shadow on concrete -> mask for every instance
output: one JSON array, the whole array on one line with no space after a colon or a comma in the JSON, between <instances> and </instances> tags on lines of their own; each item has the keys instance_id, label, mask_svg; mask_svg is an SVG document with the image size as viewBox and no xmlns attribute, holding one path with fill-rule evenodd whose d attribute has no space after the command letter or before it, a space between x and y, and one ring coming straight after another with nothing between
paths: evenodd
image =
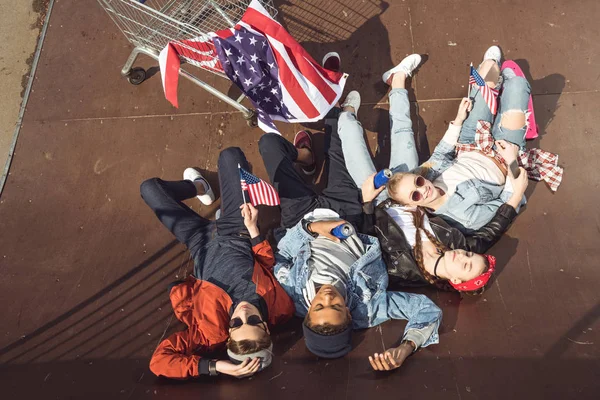
<instances>
[{"instance_id":1,"label":"shadow on concrete","mask_svg":"<svg viewBox=\"0 0 600 400\"><path fill-rule=\"evenodd\" d=\"M172 277L190 261L183 250L177 251L178 242L173 240L134 268L69 310L14 342L0 349L0 356L3 364L42 362L51 362L104 355L117 354L134 340L125 340L132 327L140 327L146 321L153 321L150 325L144 326L142 330L146 332L165 323L163 318L156 318L157 308L171 311L166 288ZM119 339L117 348L111 345L114 339ZM185 262L177 263L178 259Z\"/></svg>"},{"instance_id":2,"label":"shadow on concrete","mask_svg":"<svg viewBox=\"0 0 600 400\"><path fill-rule=\"evenodd\" d=\"M547 128L554 118L558 109L558 103L566 82L566 78L560 74L551 74L538 80L534 80L531 74L530 65L528 61L523 59L518 59L514 60L521 68L524 74L531 86L534 99L534 107L536 117L536 121L538 125L539 137L531 141L535 147L539 146L541 139L546 133ZM536 96L540 97L544 96L543 102L535 99ZM543 105L544 109L540 109Z\"/></svg>"},{"instance_id":3,"label":"shadow on concrete","mask_svg":"<svg viewBox=\"0 0 600 400\"><path fill-rule=\"evenodd\" d=\"M324 399L323 390L327 390L327 399L367 398L375 390L383 396L396 396L400 387L405 398L445 399L449 398L524 399L597 399L597 360L572 360L553 357L536 358L468 357L434 357L430 354L419 354L410 358L400 371L376 373L369 369L368 361L351 360L347 357L336 360L317 360L310 356L300 354L292 359L288 357L277 357L269 369L250 378L240 380L225 376L213 378L203 377L189 381L175 381L155 377L146 369L147 359L93 359L89 360L4 366L0 368L3 384L3 395L11 399L54 398L58 397L96 399L121 398L163 398L196 399L200 396L204 398L222 399L235 398L236 393L251 393L251 398L299 398ZM427 374L426 384L415 385L412 378L416 374ZM494 376L496 382L507 382L503 385L496 385L492 391L485 385L490 376ZM111 385L98 384L102 380L111 380Z\"/></svg>"}]
</instances>

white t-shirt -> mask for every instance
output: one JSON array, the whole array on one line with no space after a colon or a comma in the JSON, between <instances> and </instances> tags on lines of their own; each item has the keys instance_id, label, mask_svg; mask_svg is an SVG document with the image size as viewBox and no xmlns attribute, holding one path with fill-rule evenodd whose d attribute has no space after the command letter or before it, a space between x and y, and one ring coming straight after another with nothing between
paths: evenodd
<instances>
[{"instance_id":1,"label":"white t-shirt","mask_svg":"<svg viewBox=\"0 0 600 400\"><path fill-rule=\"evenodd\" d=\"M325 284L332 284L344 298L347 298L347 288L350 277L351 266L361 257L365 254L365 248L360 238L355 234L338 243L334 242L326 237L320 236L310 242L311 256L307 262L309 270L309 277L303 291L304 299L309 308L313 299L321 286Z\"/></svg>"},{"instance_id":2,"label":"white t-shirt","mask_svg":"<svg viewBox=\"0 0 600 400\"><path fill-rule=\"evenodd\" d=\"M416 208L399 206L392 206L386 210L396 223L402 230L410 246L414 248L416 243L416 233L417 229L414 224L412 212ZM435 235L431 226L427 215L424 215L423 222L423 228ZM420 232L422 241L429 241L425 233L422 229Z\"/></svg>"},{"instance_id":3,"label":"white t-shirt","mask_svg":"<svg viewBox=\"0 0 600 400\"><path fill-rule=\"evenodd\" d=\"M463 182L474 179L495 184L501 186L505 184L506 179L504 175L497 165L490 158L479 152L475 151L461 153L454 164L443 172L433 183L437 187L441 188L450 196L455 192L458 185Z\"/></svg>"}]
</instances>

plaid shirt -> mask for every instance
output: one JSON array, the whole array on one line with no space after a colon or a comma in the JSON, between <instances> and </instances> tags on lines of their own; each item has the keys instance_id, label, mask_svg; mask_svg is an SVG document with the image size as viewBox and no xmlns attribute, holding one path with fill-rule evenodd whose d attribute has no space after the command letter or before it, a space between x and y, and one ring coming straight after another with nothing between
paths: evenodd
<instances>
[{"instance_id":1,"label":"plaid shirt","mask_svg":"<svg viewBox=\"0 0 600 400\"><path fill-rule=\"evenodd\" d=\"M556 191L561 183L563 174L563 168L558 166L558 155L537 148L533 148L526 151L520 150L517 158L518 164L526 170L529 179L538 181L542 180L546 182L552 191ZM479 150L488 156L496 159L501 163L506 165L505 161L497 152L493 150L494 139L491 133L491 122L479 120L478 122L474 144L456 144L456 157L464 152L475 151Z\"/></svg>"}]
</instances>

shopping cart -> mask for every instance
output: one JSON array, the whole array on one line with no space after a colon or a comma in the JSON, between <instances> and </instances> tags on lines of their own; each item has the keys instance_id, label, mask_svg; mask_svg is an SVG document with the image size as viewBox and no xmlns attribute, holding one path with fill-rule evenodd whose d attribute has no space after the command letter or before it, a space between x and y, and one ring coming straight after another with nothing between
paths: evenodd
<instances>
[{"instance_id":1,"label":"shopping cart","mask_svg":"<svg viewBox=\"0 0 600 400\"><path fill-rule=\"evenodd\" d=\"M229 79L225 74L205 66L211 63L204 62L200 63L194 59L194 53L200 53L200 50L185 43L186 40L210 40L208 33L232 27L240 20L251 0L97 0L130 42L135 46L121 71L131 84L139 85L146 79L146 72L142 67L132 67L140 53L158 60L160 51L170 42L186 50L180 56L181 61ZM243 113L249 125L255 126L255 111L241 104L245 96L234 99L209 85L191 73L181 68L179 74ZM277 13L271 0L260 0L262 4L274 18ZM201 53L206 60L206 52Z\"/></svg>"}]
</instances>

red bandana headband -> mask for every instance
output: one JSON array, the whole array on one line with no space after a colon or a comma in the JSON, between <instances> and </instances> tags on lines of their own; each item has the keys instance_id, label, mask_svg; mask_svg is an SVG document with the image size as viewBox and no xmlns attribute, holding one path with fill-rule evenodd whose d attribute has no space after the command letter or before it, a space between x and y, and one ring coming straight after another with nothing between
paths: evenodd
<instances>
[{"instance_id":1,"label":"red bandana headband","mask_svg":"<svg viewBox=\"0 0 600 400\"><path fill-rule=\"evenodd\" d=\"M463 282L458 284L455 284L449 281L449 282L456 290L461 291L472 291L477 290L485 286L488 282L491 276L495 269L496 261L496 257L489 255L482 255L488 260L489 266L487 271L479 276L468 281Z\"/></svg>"}]
</instances>

